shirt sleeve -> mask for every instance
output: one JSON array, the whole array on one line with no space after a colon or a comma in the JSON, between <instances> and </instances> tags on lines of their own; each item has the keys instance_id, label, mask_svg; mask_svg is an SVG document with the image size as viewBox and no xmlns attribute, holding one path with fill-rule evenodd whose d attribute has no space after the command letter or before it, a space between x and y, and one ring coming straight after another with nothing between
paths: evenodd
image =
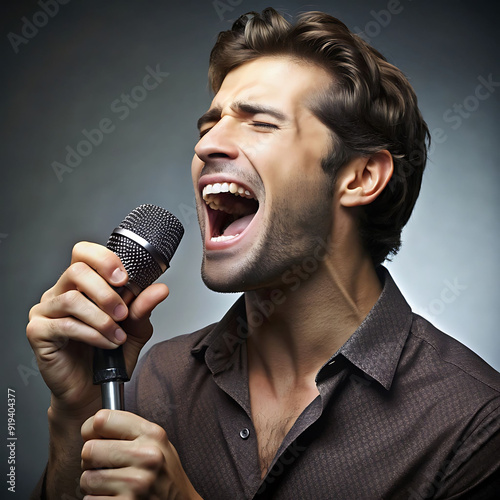
<instances>
[{"instance_id":1,"label":"shirt sleeve","mask_svg":"<svg viewBox=\"0 0 500 500\"><path fill-rule=\"evenodd\" d=\"M485 407L476 417L455 445L448 461L443 464L442 471L435 479L433 483L436 489L435 499L463 500L483 500L497 498L500 491L500 397Z\"/></svg>"}]
</instances>

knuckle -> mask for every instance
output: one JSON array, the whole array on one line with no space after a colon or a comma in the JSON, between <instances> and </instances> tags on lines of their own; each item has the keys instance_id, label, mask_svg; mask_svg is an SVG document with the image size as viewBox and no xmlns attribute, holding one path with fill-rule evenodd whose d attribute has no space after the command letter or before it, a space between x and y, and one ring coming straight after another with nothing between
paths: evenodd
<instances>
[{"instance_id":1,"label":"knuckle","mask_svg":"<svg viewBox=\"0 0 500 500\"><path fill-rule=\"evenodd\" d=\"M75 330L75 320L71 317L60 318L50 319L48 327L50 332L54 334L58 334L62 332L66 335L71 336Z\"/></svg>"},{"instance_id":2,"label":"knuckle","mask_svg":"<svg viewBox=\"0 0 500 500\"><path fill-rule=\"evenodd\" d=\"M141 447L139 451L142 462L144 467L148 469L156 470L160 468L164 462L164 456L162 452L158 446L150 445L146 445Z\"/></svg>"},{"instance_id":3,"label":"knuckle","mask_svg":"<svg viewBox=\"0 0 500 500\"><path fill-rule=\"evenodd\" d=\"M100 296L98 300L101 307L105 308L106 309L112 308L115 304L116 300L116 294L113 290L109 289L100 292Z\"/></svg>"},{"instance_id":4,"label":"knuckle","mask_svg":"<svg viewBox=\"0 0 500 500\"><path fill-rule=\"evenodd\" d=\"M38 332L38 322L39 324L38 319L37 317L32 317L28 323L26 327L26 335L31 344L31 342L36 339Z\"/></svg>"},{"instance_id":5,"label":"knuckle","mask_svg":"<svg viewBox=\"0 0 500 500\"><path fill-rule=\"evenodd\" d=\"M160 426L156 424L153 424L148 422L147 428L145 430L145 434L156 442L158 442L167 443L168 441L167 435L165 430Z\"/></svg>"},{"instance_id":6,"label":"knuckle","mask_svg":"<svg viewBox=\"0 0 500 500\"><path fill-rule=\"evenodd\" d=\"M155 475L150 471L143 469L138 469L136 468L132 470L127 478L127 481L130 489L137 495L145 495L150 492L155 480Z\"/></svg>"},{"instance_id":7,"label":"knuckle","mask_svg":"<svg viewBox=\"0 0 500 500\"><path fill-rule=\"evenodd\" d=\"M50 299L54 293L53 290L54 287L51 287L51 288L47 290L43 293L41 297L40 302L43 302Z\"/></svg>"},{"instance_id":8,"label":"knuckle","mask_svg":"<svg viewBox=\"0 0 500 500\"><path fill-rule=\"evenodd\" d=\"M105 478L103 474L98 468L94 470L87 470L82 473L80 480L80 484L81 488L87 491L91 492L100 488L105 485Z\"/></svg>"},{"instance_id":9,"label":"knuckle","mask_svg":"<svg viewBox=\"0 0 500 500\"><path fill-rule=\"evenodd\" d=\"M87 246L87 242L83 241L80 241L75 244L72 249L72 256L75 257L76 257L82 254L85 250Z\"/></svg>"},{"instance_id":10,"label":"knuckle","mask_svg":"<svg viewBox=\"0 0 500 500\"><path fill-rule=\"evenodd\" d=\"M59 303L61 307L65 310L71 309L77 304L81 297L81 293L76 290L68 290L55 298L55 301Z\"/></svg>"},{"instance_id":11,"label":"knuckle","mask_svg":"<svg viewBox=\"0 0 500 500\"><path fill-rule=\"evenodd\" d=\"M110 316L106 315L99 321L99 327L98 329L102 332L110 332L115 330L116 329L116 325L112 318Z\"/></svg>"},{"instance_id":12,"label":"knuckle","mask_svg":"<svg viewBox=\"0 0 500 500\"><path fill-rule=\"evenodd\" d=\"M93 424L93 428L97 431L102 431L104 427L110 418L111 416L111 411L107 409L101 409L94 415Z\"/></svg>"},{"instance_id":13,"label":"knuckle","mask_svg":"<svg viewBox=\"0 0 500 500\"><path fill-rule=\"evenodd\" d=\"M36 316L37 313L36 312L38 308L38 304L37 304L30 308L28 315L28 319L30 322L33 321Z\"/></svg>"},{"instance_id":14,"label":"knuckle","mask_svg":"<svg viewBox=\"0 0 500 500\"><path fill-rule=\"evenodd\" d=\"M67 269L67 273L72 281L76 281L82 275L88 272L89 270L88 266L84 263L79 261L74 263Z\"/></svg>"}]
</instances>

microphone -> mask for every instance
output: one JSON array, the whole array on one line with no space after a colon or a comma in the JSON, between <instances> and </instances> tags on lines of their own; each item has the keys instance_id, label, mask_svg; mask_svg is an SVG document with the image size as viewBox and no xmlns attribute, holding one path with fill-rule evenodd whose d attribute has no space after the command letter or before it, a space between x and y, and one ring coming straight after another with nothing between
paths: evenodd
<instances>
[{"instance_id":1,"label":"microphone","mask_svg":"<svg viewBox=\"0 0 500 500\"><path fill-rule=\"evenodd\" d=\"M159 278L162 273L168 269L170 260L175 252L184 233L184 228L178 219L172 214L163 208L149 204L144 204L133 210L112 233L106 246L119 256L128 274L129 282L124 286L116 289L125 302L129 302L143 290ZM115 349L95 349L93 364L93 383L101 385L102 408L124 410L124 382L129 381L123 354L123 345Z\"/></svg>"}]
</instances>

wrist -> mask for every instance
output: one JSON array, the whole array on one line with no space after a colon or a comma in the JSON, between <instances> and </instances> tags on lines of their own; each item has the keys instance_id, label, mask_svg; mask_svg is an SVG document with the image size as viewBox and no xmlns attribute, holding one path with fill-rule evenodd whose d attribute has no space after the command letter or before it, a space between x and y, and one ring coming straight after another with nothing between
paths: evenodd
<instances>
[{"instance_id":1,"label":"wrist","mask_svg":"<svg viewBox=\"0 0 500 500\"><path fill-rule=\"evenodd\" d=\"M52 397L50 406L48 410L48 417L49 425L55 429L60 428L64 428L68 429L76 428L80 429L81 425L90 417L96 413L101 407L100 399L95 400L88 404L77 408L71 408L59 402L56 398Z\"/></svg>"}]
</instances>

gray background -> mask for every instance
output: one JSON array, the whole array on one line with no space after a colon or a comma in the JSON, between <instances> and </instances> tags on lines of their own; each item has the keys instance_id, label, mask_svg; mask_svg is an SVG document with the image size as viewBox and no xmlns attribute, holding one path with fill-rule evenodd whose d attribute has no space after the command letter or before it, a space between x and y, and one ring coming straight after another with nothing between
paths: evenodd
<instances>
[{"instance_id":1,"label":"gray background","mask_svg":"<svg viewBox=\"0 0 500 500\"><path fill-rule=\"evenodd\" d=\"M8 387L17 390L17 494L7 497L7 484L0 484L0 498L26 498L44 465L47 447L46 414L50 396L35 366L25 334L28 310L68 265L72 245L82 239L105 243L110 231L130 210L142 203L156 203L179 215L187 232L167 274L162 278L170 286L171 296L153 315L156 331L153 342L191 331L218 319L235 298L206 291L199 277L201 247L191 187L190 163L196 138L195 120L207 109L211 98L206 85L207 59L218 32L228 28L239 13L266 8L270 0L175 1L72 1L66 4L15 51L7 33L22 34L24 18L44 24L41 6L32 1L4 2L0 46L2 74L2 118L0 254L2 325L2 377L5 401ZM408 75L418 94L422 110L435 140L415 214L404 232L404 249L388 266L412 306L438 326L473 349L496 368L500 370L500 349L496 324L498 318L499 188L499 85L482 92L483 101L473 97L480 78L500 82L497 12L486 3L450 1L341 0L310 3L280 0L272 5L291 15L306 10L323 10L337 16L356 32L365 31L371 42ZM74 148L85 138L81 131L94 129L107 117L115 127L72 172L63 174L61 183L52 169L52 162L65 163L67 145ZM157 88L139 96L144 98L126 117L112 110L112 103L141 83L147 66L170 73ZM0 460L6 470L7 453L4 445ZM466 106L461 117L454 105ZM396 6L399 13L380 13Z\"/></svg>"}]
</instances>

